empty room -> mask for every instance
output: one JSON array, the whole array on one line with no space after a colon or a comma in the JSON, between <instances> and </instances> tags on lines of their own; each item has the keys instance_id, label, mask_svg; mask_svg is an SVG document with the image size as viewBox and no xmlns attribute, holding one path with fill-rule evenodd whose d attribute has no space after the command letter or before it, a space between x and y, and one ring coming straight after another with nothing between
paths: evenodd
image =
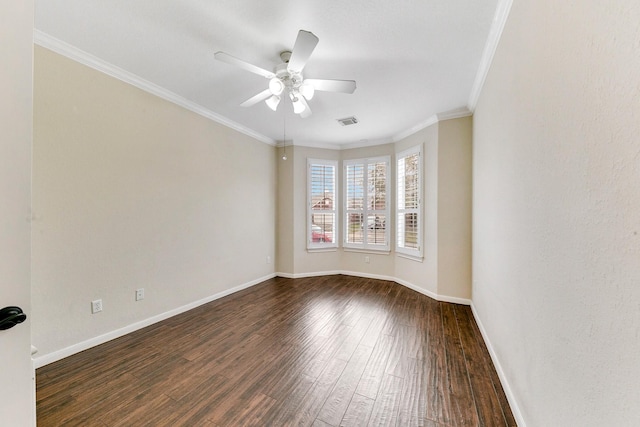
<instances>
[{"instance_id":1,"label":"empty room","mask_svg":"<svg viewBox=\"0 0 640 427\"><path fill-rule=\"evenodd\" d=\"M534 426L640 426L640 72L640 4L633 0L568 2L546 0L414 1L161 1L27 0L0 5L0 201L0 346L2 350L0 424L23 426Z\"/></svg>"}]
</instances>

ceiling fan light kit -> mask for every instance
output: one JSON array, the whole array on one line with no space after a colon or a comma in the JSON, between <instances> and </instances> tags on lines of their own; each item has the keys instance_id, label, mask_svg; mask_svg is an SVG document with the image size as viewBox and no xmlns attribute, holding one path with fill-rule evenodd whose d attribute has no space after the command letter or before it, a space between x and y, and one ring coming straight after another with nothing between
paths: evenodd
<instances>
[{"instance_id":1,"label":"ceiling fan light kit","mask_svg":"<svg viewBox=\"0 0 640 427\"><path fill-rule=\"evenodd\" d=\"M284 90L285 86L283 82L277 77L273 77L270 81L269 84L269 88L273 95L276 96L280 96Z\"/></svg>"},{"instance_id":2,"label":"ceiling fan light kit","mask_svg":"<svg viewBox=\"0 0 640 427\"><path fill-rule=\"evenodd\" d=\"M307 100L311 100L313 97L315 93L315 89L312 84L305 83L300 86L300 92Z\"/></svg>"},{"instance_id":3,"label":"ceiling fan light kit","mask_svg":"<svg viewBox=\"0 0 640 427\"><path fill-rule=\"evenodd\" d=\"M306 108L304 104L301 102L300 98L293 93L290 93L290 97L292 101L293 109L295 114L300 114L304 112Z\"/></svg>"},{"instance_id":4,"label":"ceiling fan light kit","mask_svg":"<svg viewBox=\"0 0 640 427\"><path fill-rule=\"evenodd\" d=\"M352 94L356 88L356 83L352 80L340 80L304 79L302 73L304 68L319 40L312 32L300 30L292 51L284 51L280 53L280 57L283 62L274 68L274 72L270 72L257 66L253 65L223 52L216 52L214 56L216 59L269 79L268 89L261 92L245 101L240 105L244 107L250 107L264 100L266 104L271 110L276 111L281 99L281 95L286 91L292 103L294 112L303 118L311 116L311 110L307 102L313 98L316 91L324 91L346 93Z\"/></svg>"},{"instance_id":5,"label":"ceiling fan light kit","mask_svg":"<svg viewBox=\"0 0 640 427\"><path fill-rule=\"evenodd\" d=\"M273 95L272 96L268 98L265 102L270 109L274 111L276 111L281 98L279 97L281 96Z\"/></svg>"}]
</instances>

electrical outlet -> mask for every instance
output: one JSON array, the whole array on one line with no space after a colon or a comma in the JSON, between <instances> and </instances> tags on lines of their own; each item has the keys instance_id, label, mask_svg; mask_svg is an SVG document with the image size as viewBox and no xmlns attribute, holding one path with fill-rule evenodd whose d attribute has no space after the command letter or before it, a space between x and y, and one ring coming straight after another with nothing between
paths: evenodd
<instances>
[{"instance_id":1,"label":"electrical outlet","mask_svg":"<svg viewBox=\"0 0 640 427\"><path fill-rule=\"evenodd\" d=\"M92 314L94 314L102 311L103 308L102 301L103 300L99 299L91 302L91 308Z\"/></svg>"},{"instance_id":2,"label":"electrical outlet","mask_svg":"<svg viewBox=\"0 0 640 427\"><path fill-rule=\"evenodd\" d=\"M365 263L369 264L370 262L370 258L369 256L365 256L364 259Z\"/></svg>"},{"instance_id":3,"label":"electrical outlet","mask_svg":"<svg viewBox=\"0 0 640 427\"><path fill-rule=\"evenodd\" d=\"M144 288L140 288L135 291L135 300L138 301L143 300L144 298Z\"/></svg>"},{"instance_id":4,"label":"electrical outlet","mask_svg":"<svg viewBox=\"0 0 640 427\"><path fill-rule=\"evenodd\" d=\"M271 264L271 256L267 256L266 258L266 262L267 264Z\"/></svg>"}]
</instances>

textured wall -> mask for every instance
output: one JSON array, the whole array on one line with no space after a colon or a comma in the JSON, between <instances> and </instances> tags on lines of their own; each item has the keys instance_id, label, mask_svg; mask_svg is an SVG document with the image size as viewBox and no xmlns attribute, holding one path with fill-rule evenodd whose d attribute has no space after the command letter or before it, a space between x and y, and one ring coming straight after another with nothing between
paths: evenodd
<instances>
[{"instance_id":1,"label":"textured wall","mask_svg":"<svg viewBox=\"0 0 640 427\"><path fill-rule=\"evenodd\" d=\"M622 0L617 2L527 0L515 1L474 115L473 206L473 301L524 420L528 426L636 426L640 419L640 137L640 4L635 0Z\"/></svg>"}]
</instances>

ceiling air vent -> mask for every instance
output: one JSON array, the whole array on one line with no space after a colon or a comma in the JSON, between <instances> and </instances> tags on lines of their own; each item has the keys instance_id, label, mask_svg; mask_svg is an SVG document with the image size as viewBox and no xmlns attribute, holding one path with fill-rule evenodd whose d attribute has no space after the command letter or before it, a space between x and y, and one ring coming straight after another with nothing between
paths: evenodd
<instances>
[{"instance_id":1,"label":"ceiling air vent","mask_svg":"<svg viewBox=\"0 0 640 427\"><path fill-rule=\"evenodd\" d=\"M337 119L337 120L342 126L346 126L356 124L358 123L358 120L354 117L346 117L348 118Z\"/></svg>"}]
</instances>

